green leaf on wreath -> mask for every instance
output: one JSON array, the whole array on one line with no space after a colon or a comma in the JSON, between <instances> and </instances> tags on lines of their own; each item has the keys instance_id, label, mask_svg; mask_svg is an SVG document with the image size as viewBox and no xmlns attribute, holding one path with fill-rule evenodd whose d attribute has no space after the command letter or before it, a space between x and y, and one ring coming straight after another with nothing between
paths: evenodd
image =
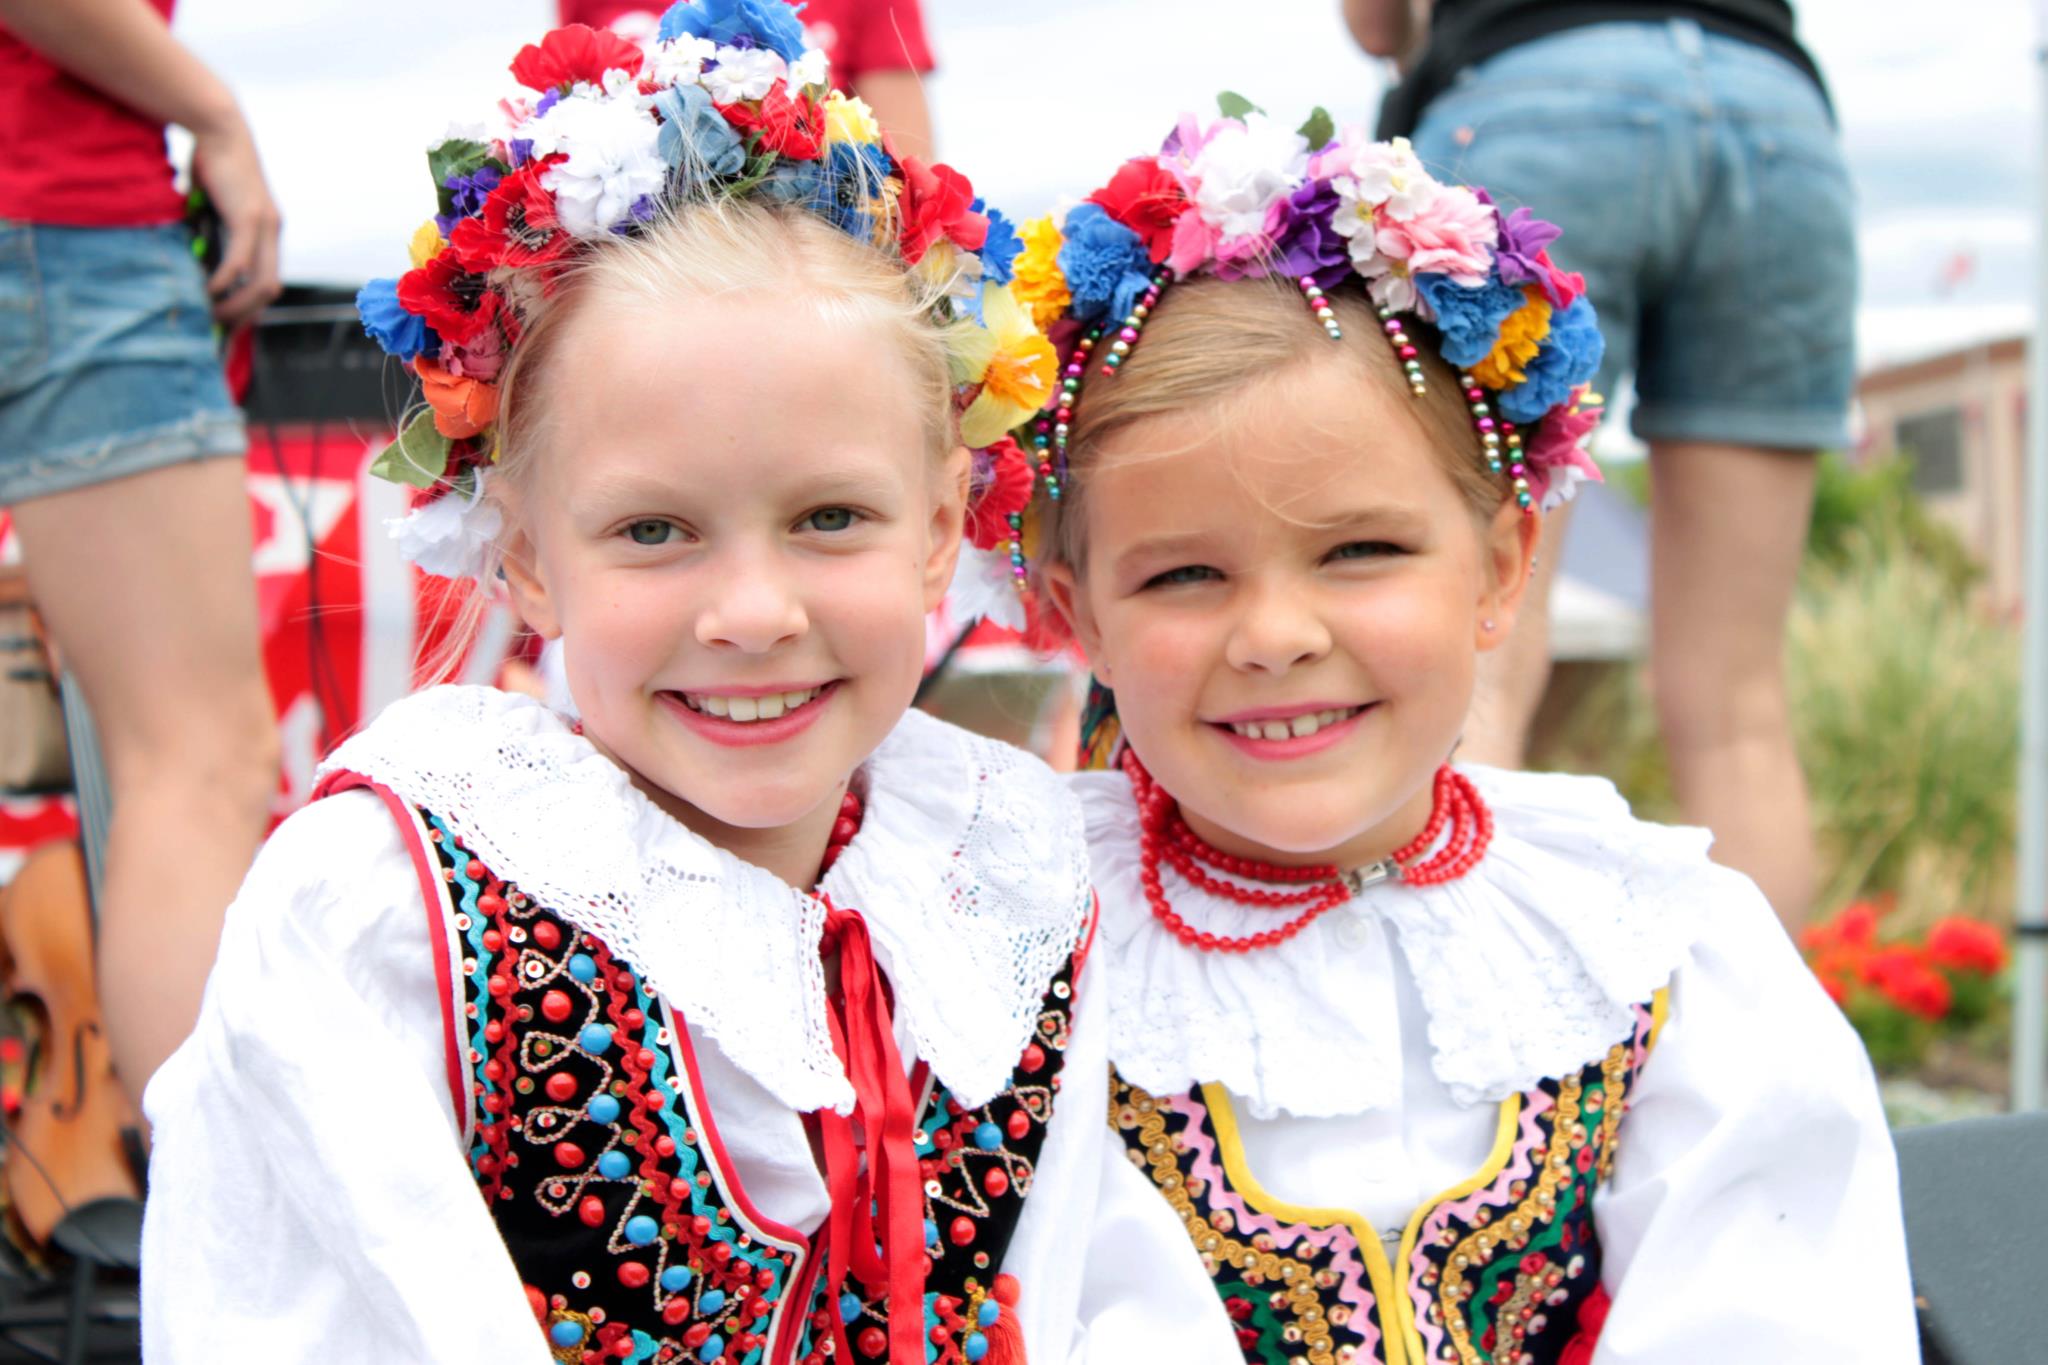
<instances>
[{"instance_id":1,"label":"green leaf on wreath","mask_svg":"<svg viewBox=\"0 0 2048 1365\"><path fill-rule=\"evenodd\" d=\"M1317 106L1312 111L1308 119L1297 131L1304 137L1311 151L1319 151L1329 143L1335 134L1335 125L1331 116L1322 106Z\"/></svg>"},{"instance_id":2,"label":"green leaf on wreath","mask_svg":"<svg viewBox=\"0 0 2048 1365\"><path fill-rule=\"evenodd\" d=\"M1222 91L1216 101L1223 117L1241 119L1251 112L1265 112L1243 96L1231 91Z\"/></svg>"},{"instance_id":3,"label":"green leaf on wreath","mask_svg":"<svg viewBox=\"0 0 2048 1365\"><path fill-rule=\"evenodd\" d=\"M423 409L389 446L374 459L370 467L371 474L386 480L422 489L431 488L445 474L452 442L435 428L432 409Z\"/></svg>"}]
</instances>

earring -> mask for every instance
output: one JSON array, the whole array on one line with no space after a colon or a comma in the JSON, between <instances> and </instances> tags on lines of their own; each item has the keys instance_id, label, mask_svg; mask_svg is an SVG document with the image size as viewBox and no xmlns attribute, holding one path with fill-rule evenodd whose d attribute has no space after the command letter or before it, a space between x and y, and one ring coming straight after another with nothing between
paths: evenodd
<instances>
[{"instance_id":1,"label":"earring","mask_svg":"<svg viewBox=\"0 0 2048 1365\"><path fill-rule=\"evenodd\" d=\"M1487 619L1483 621L1483 629L1488 632L1493 632L1496 628L1496 623L1491 619Z\"/></svg>"}]
</instances>

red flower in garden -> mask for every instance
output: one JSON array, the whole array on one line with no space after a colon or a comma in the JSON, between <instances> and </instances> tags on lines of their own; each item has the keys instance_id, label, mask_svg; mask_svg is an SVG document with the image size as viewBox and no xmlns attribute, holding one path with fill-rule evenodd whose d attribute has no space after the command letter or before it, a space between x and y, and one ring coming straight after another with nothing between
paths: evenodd
<instances>
[{"instance_id":1,"label":"red flower in garden","mask_svg":"<svg viewBox=\"0 0 2048 1365\"><path fill-rule=\"evenodd\" d=\"M461 347L474 339L484 327L494 324L503 306L503 297L489 287L484 275L464 270L453 251L443 251L419 268L408 272L399 279L397 290L400 303L407 311L424 318L442 340Z\"/></svg>"},{"instance_id":2,"label":"red flower in garden","mask_svg":"<svg viewBox=\"0 0 2048 1365\"><path fill-rule=\"evenodd\" d=\"M987 449L991 465L986 485L977 490L978 494L968 512L968 538L977 548L989 551L1012 536L1008 518L1023 511L1030 501L1035 478L1029 459L1013 439L1006 437Z\"/></svg>"},{"instance_id":3,"label":"red flower in garden","mask_svg":"<svg viewBox=\"0 0 2048 1365\"><path fill-rule=\"evenodd\" d=\"M1927 963L1924 950L1909 944L1892 944L1879 949L1871 955L1865 967L1864 978L1889 1001L1904 1011L1929 1020L1937 1020L1946 1015L1952 1003L1953 993L1949 981Z\"/></svg>"},{"instance_id":4,"label":"red flower in garden","mask_svg":"<svg viewBox=\"0 0 2048 1365\"><path fill-rule=\"evenodd\" d=\"M1954 916L1939 921L1929 933L1927 944L1928 959L1935 965L1960 972L1994 977L2005 968L2007 952L2003 936L1995 926L1962 916Z\"/></svg>"},{"instance_id":5,"label":"red flower in garden","mask_svg":"<svg viewBox=\"0 0 2048 1365\"><path fill-rule=\"evenodd\" d=\"M978 250L985 244L988 222L985 216L972 210L975 194L967 178L946 164L928 166L912 157L903 157L899 163L903 186L899 202L901 250L907 263L916 264L942 235L966 250Z\"/></svg>"},{"instance_id":6,"label":"red flower in garden","mask_svg":"<svg viewBox=\"0 0 2048 1365\"><path fill-rule=\"evenodd\" d=\"M1135 158L1123 164L1104 188L1089 196L1088 202L1100 205L1112 218L1137 233L1144 240L1153 263L1164 262L1170 253L1175 224L1191 205L1180 182L1153 158Z\"/></svg>"},{"instance_id":7,"label":"red flower in garden","mask_svg":"<svg viewBox=\"0 0 2048 1365\"><path fill-rule=\"evenodd\" d=\"M813 98L801 92L794 101L788 95L786 85L778 83L757 106L739 102L715 106L728 123L742 132L758 132L760 149L796 160L815 160L821 155L825 133L823 109Z\"/></svg>"},{"instance_id":8,"label":"red flower in garden","mask_svg":"<svg viewBox=\"0 0 2048 1365\"><path fill-rule=\"evenodd\" d=\"M521 268L551 265L565 258L575 245L573 238L559 223L552 194L540 185L540 175L561 157L555 157L531 163L503 179L491 192L480 216L456 223L449 245L462 267L481 274L500 267Z\"/></svg>"},{"instance_id":9,"label":"red flower in garden","mask_svg":"<svg viewBox=\"0 0 2048 1365\"><path fill-rule=\"evenodd\" d=\"M637 76L645 59L638 45L608 30L599 30L583 24L571 24L547 34L538 45L529 44L521 49L510 66L511 72L522 85L541 93L580 81L600 84L605 71L616 68Z\"/></svg>"}]
</instances>

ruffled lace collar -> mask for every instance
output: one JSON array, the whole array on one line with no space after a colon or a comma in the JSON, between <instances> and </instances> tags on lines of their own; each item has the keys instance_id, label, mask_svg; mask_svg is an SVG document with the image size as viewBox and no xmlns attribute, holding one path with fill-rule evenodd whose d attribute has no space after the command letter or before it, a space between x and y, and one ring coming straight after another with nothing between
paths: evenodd
<instances>
[{"instance_id":1,"label":"ruffled lace collar","mask_svg":"<svg viewBox=\"0 0 2048 1365\"><path fill-rule=\"evenodd\" d=\"M1461 1104L1491 1103L1582 1066L1629 1033L1633 1008L1661 989L1698 935L1713 900L1707 832L1635 821L1612 784L1596 779L1464 767L1495 814L1495 838L1480 865L1455 883L1426 889L1388 883L1369 888L1285 944L1248 954L1201 953L1182 944L1152 916L1141 887L1137 816L1128 780L1120 773L1089 773L1071 779L1083 800L1102 915L1100 939L1113 971L1111 1058L1125 1079L1156 1093L1178 1093L1199 1082L1221 1082L1257 1116L1324 1117L1398 1108L1405 1085L1393 973L1406 967L1424 1004L1433 1074ZM1273 926L1273 913L1200 892L1167 867L1162 874L1175 911L1197 928L1236 936Z\"/></svg>"},{"instance_id":2,"label":"ruffled lace collar","mask_svg":"<svg viewBox=\"0 0 2048 1365\"><path fill-rule=\"evenodd\" d=\"M796 1111L851 1108L853 1093L831 1045L820 949L822 902L700 838L662 811L559 715L537 702L488 688L446 686L401 699L333 753L320 772L356 771L439 815L494 871L623 955L735 1063ZM1025 754L911 711L864 766L867 806L861 832L829 871L821 887L834 903L864 915L917 1052L965 1104L984 1103L1003 1086L1036 1025L1043 993L1076 942L1091 902L1079 808L1051 771Z\"/></svg>"}]
</instances>

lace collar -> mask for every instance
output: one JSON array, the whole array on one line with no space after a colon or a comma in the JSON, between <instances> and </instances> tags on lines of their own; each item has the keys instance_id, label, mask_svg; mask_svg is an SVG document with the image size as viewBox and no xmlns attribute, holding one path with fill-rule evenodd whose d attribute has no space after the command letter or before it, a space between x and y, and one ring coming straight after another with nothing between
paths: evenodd
<instances>
[{"instance_id":1,"label":"lace collar","mask_svg":"<svg viewBox=\"0 0 2048 1365\"><path fill-rule=\"evenodd\" d=\"M333 753L320 771L356 771L439 815L493 870L622 954L733 1061L793 1110L850 1109L853 1094L831 1045L819 943L825 913L820 901L703 840L667 815L559 715L537 702L488 688L442 686L399 700ZM1036 1026L1043 992L1076 943L1091 904L1080 811L1051 770L1025 754L912 711L864 765L866 812L861 831L823 880L826 895L865 916L917 1053L967 1105L984 1103L1002 1087Z\"/></svg>"},{"instance_id":2,"label":"lace collar","mask_svg":"<svg viewBox=\"0 0 2048 1365\"><path fill-rule=\"evenodd\" d=\"M1151 915L1141 887L1137 816L1128 780L1122 773L1088 773L1072 779L1084 807L1102 916L1100 941L1118 983L1112 999L1111 1058L1125 1079L1156 1093L1178 1093L1199 1082L1220 1081L1258 1117L1324 1117L1398 1108L1403 1093L1402 1054L1393 975L1405 961L1424 1007L1434 1076L1462 1104L1492 1102L1582 1066L1629 1032L1633 1008L1667 983L1732 874L1706 861L1707 832L1637 822L1611 784L1595 779L1465 767L1495 814L1495 840L1477 869L1440 888L1375 885L1282 945L1243 955L1199 952L1182 944ZM1161 871L1174 908L1198 929L1237 936L1273 926L1274 912L1207 895L1166 867Z\"/></svg>"}]
</instances>

